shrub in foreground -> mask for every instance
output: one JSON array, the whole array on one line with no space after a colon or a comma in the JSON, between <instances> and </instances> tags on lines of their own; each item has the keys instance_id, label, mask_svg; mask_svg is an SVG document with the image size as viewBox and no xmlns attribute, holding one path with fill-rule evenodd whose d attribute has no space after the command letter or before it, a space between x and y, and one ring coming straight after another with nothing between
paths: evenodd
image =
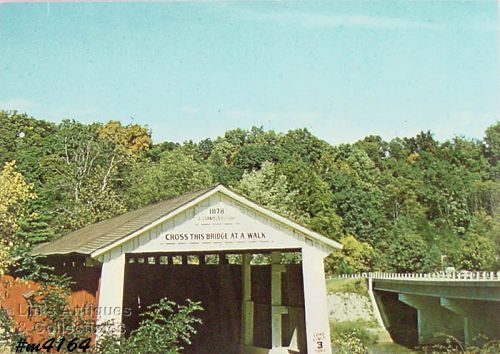
<instances>
[{"instance_id":1,"label":"shrub in foreground","mask_svg":"<svg viewBox=\"0 0 500 354\"><path fill-rule=\"evenodd\" d=\"M195 326L203 321L194 315L194 313L203 310L199 302L194 302L188 299L185 305L179 305L174 302L164 298L159 303L149 306L145 312L141 314L143 318L137 329L132 331L129 337L121 336L118 337L111 334L105 334L101 339L99 345L95 347L95 352L102 354L110 354L135 353L139 354L152 353L177 354L183 350L185 345L191 344L191 339L193 335L197 333Z\"/></svg>"}]
</instances>

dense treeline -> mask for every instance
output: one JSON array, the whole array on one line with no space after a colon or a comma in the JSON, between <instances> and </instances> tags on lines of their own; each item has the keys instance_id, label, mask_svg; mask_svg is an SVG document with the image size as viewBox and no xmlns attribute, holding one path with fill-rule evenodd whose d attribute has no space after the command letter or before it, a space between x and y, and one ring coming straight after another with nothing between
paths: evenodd
<instances>
[{"instance_id":1,"label":"dense treeline","mask_svg":"<svg viewBox=\"0 0 500 354\"><path fill-rule=\"evenodd\" d=\"M488 128L483 140L470 140L458 137L446 142L437 142L430 132L422 132L416 136L385 141L377 136L369 136L353 144L330 145L303 129L280 133L255 127L250 130L234 129L217 138L194 142L152 144L149 129L136 124L124 125L118 122L84 124L69 120L56 124L32 118L24 114L2 111L0 116L0 231L2 238L0 245L0 267L9 263L6 255L22 254L34 244L56 238L71 230L153 202L217 183L222 183L266 206L344 244L344 250L330 257L327 270L334 272L351 272L377 269L388 271L433 271L452 265L459 269L490 270L499 268L500 242L500 164L500 122Z\"/></svg>"}]
</instances>

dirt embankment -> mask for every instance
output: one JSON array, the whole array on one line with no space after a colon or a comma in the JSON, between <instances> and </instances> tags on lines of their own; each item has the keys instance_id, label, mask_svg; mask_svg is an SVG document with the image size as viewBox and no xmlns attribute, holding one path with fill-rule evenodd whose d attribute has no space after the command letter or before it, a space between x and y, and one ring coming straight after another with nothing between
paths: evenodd
<instances>
[{"instance_id":1,"label":"dirt embankment","mask_svg":"<svg viewBox=\"0 0 500 354\"><path fill-rule=\"evenodd\" d=\"M327 289L328 293L327 297L329 316L331 324L332 333L332 337L338 336L343 332L353 331L362 338L366 345L377 343L383 343L392 342L392 340L384 327L380 325L376 318L372 302L369 295L366 279L331 279L327 281Z\"/></svg>"}]
</instances>

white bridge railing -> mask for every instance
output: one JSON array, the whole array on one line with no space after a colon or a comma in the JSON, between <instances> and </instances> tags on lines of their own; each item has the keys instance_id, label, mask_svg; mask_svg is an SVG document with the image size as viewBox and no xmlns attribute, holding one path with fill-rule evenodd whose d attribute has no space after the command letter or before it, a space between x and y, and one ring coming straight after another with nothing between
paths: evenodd
<instances>
[{"instance_id":1,"label":"white bridge railing","mask_svg":"<svg viewBox=\"0 0 500 354\"><path fill-rule=\"evenodd\" d=\"M460 271L458 272L453 272L445 273L447 272L425 273L399 273L377 272L372 272L352 274L346 274L327 277L328 279L339 278L364 278L396 280L434 281L500 281L500 272L482 272Z\"/></svg>"}]
</instances>

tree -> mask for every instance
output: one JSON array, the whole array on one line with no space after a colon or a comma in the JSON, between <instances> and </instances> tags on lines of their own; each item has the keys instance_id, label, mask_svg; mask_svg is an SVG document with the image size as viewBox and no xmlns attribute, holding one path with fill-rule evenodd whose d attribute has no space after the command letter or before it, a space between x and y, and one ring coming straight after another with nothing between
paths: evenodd
<instances>
[{"instance_id":1,"label":"tree","mask_svg":"<svg viewBox=\"0 0 500 354\"><path fill-rule=\"evenodd\" d=\"M454 250L451 256L454 266L458 269L470 270L474 271L481 270L492 270L496 259L495 246L492 240L480 235L473 233L469 233L460 243L459 247Z\"/></svg>"},{"instance_id":2,"label":"tree","mask_svg":"<svg viewBox=\"0 0 500 354\"><path fill-rule=\"evenodd\" d=\"M435 140L433 135L430 130L426 132L422 131L414 137L408 138L404 138L403 141L404 145L413 153L417 153L426 152L431 153L435 152L438 147L439 143Z\"/></svg>"},{"instance_id":3,"label":"tree","mask_svg":"<svg viewBox=\"0 0 500 354\"><path fill-rule=\"evenodd\" d=\"M213 146L210 156L208 160L210 172L215 182L221 183L226 185L235 184L240 176L237 170L232 167L233 157L237 148L229 142L222 139L218 139Z\"/></svg>"},{"instance_id":4,"label":"tree","mask_svg":"<svg viewBox=\"0 0 500 354\"><path fill-rule=\"evenodd\" d=\"M317 171L322 180L327 184L331 198L330 208L341 218L342 234L347 235L353 235L359 240L374 245L383 236L385 231L384 208L382 207L383 197L381 190L378 186L380 179L380 173L378 169L365 152L357 147L353 147L349 145L342 145L334 151L328 150L315 165Z\"/></svg>"},{"instance_id":5,"label":"tree","mask_svg":"<svg viewBox=\"0 0 500 354\"><path fill-rule=\"evenodd\" d=\"M245 172L239 183L235 186L236 190L258 203L311 228L316 231L332 238L339 238L341 219L335 214L334 210L328 207L330 195L325 183L311 171L307 172L296 170L296 177L292 178L292 170L288 170L289 175L285 175L277 165L270 162L264 162L261 169L250 172ZM315 199L315 203L325 203L316 207L311 200ZM300 185L301 179L304 183Z\"/></svg>"},{"instance_id":6,"label":"tree","mask_svg":"<svg viewBox=\"0 0 500 354\"><path fill-rule=\"evenodd\" d=\"M133 162L134 158L131 154L133 148L99 137L102 132L100 124L85 125L74 121L66 120L58 126L58 130L54 140L54 153L47 157L42 161L44 172L46 193L50 195L49 208L54 214L53 222L59 231L78 228L83 226L115 215L125 211L125 206L119 195L120 175L122 169Z\"/></svg>"},{"instance_id":7,"label":"tree","mask_svg":"<svg viewBox=\"0 0 500 354\"><path fill-rule=\"evenodd\" d=\"M208 167L195 161L193 157L184 153L181 149L164 152L157 164L151 164L146 161L134 167L130 177L131 179L130 186L126 192L126 197L129 207L134 208L148 204L159 200L172 198L181 194L210 186L212 182Z\"/></svg>"},{"instance_id":8,"label":"tree","mask_svg":"<svg viewBox=\"0 0 500 354\"><path fill-rule=\"evenodd\" d=\"M428 247L420 235L415 233L410 230L405 230L401 228L393 232L390 239L379 245L382 252L386 252L386 262L387 270L395 272L421 272L426 262L427 251Z\"/></svg>"},{"instance_id":9,"label":"tree","mask_svg":"<svg viewBox=\"0 0 500 354\"><path fill-rule=\"evenodd\" d=\"M295 219L300 219L301 215L294 202L294 198L298 192L291 190L286 176L279 174L275 164L268 162L264 162L261 169L257 171L245 172L242 178L234 188L240 193L244 194L250 199L282 215Z\"/></svg>"},{"instance_id":10,"label":"tree","mask_svg":"<svg viewBox=\"0 0 500 354\"><path fill-rule=\"evenodd\" d=\"M25 214L16 218L16 255L27 251L30 245L52 239L62 233L143 205L219 182L229 185L261 204L336 240L350 235L376 249L374 268L385 264L390 269L433 269L439 265L440 256L456 254L456 263L478 267L490 267L473 259L457 258L462 247L477 247L477 237L483 237L493 242L498 267L500 263L499 211L500 207L500 121L486 129L483 141L458 137L442 142L436 141L430 131L422 132L413 137L395 138L388 142L377 136L369 136L355 143L333 146L311 134L306 128L281 133L257 127L230 130L214 140L152 143L149 129L136 124L125 125L118 122L84 124L69 120L56 124L33 118L21 113L0 111L0 164L16 159L15 169L38 197L21 202ZM391 259L392 255L402 258L402 268ZM476 251L488 257L487 247ZM422 260L421 250L428 252Z\"/></svg>"},{"instance_id":11,"label":"tree","mask_svg":"<svg viewBox=\"0 0 500 354\"><path fill-rule=\"evenodd\" d=\"M234 129L225 133L223 137L219 137L213 142L201 141L197 148L204 157L208 149L210 149L210 155L208 159L212 175L215 181L228 185L236 184L241 178L245 172L249 172L255 169L259 169L263 163L267 161L276 163L281 161L283 157L282 150L279 145L279 137L273 130L265 132L262 128L252 127L250 131L239 129Z\"/></svg>"},{"instance_id":12,"label":"tree","mask_svg":"<svg viewBox=\"0 0 500 354\"><path fill-rule=\"evenodd\" d=\"M483 211L477 212L474 214L469 232L472 234L480 235L485 237L494 243L495 251L495 267L497 270L500 269L500 205L497 205L495 210L490 214Z\"/></svg>"},{"instance_id":13,"label":"tree","mask_svg":"<svg viewBox=\"0 0 500 354\"><path fill-rule=\"evenodd\" d=\"M44 172L46 194L50 196L49 201L50 209L54 214L53 222L59 231L78 228L90 223L104 219L126 211L125 204L121 196L121 187L130 167L136 163L148 149L151 143L150 133L147 129L135 124L123 126L118 121L111 121L105 125L97 124L87 125L73 121L66 120L59 125L53 139L53 153L42 160Z\"/></svg>"},{"instance_id":14,"label":"tree","mask_svg":"<svg viewBox=\"0 0 500 354\"><path fill-rule=\"evenodd\" d=\"M375 257L375 251L368 243L359 242L353 235L349 235L342 238L340 241L343 247L342 250L337 250L330 256L326 260L326 268L328 272L335 274L349 274L367 272L373 269Z\"/></svg>"},{"instance_id":15,"label":"tree","mask_svg":"<svg viewBox=\"0 0 500 354\"><path fill-rule=\"evenodd\" d=\"M50 148L51 138L56 131L56 125L42 120L38 120L15 111L10 112L0 111L0 166L6 162L16 160L16 167L30 182L35 183L39 181L42 171L40 170L38 162L44 156L50 153Z\"/></svg>"},{"instance_id":16,"label":"tree","mask_svg":"<svg viewBox=\"0 0 500 354\"><path fill-rule=\"evenodd\" d=\"M269 145L259 144L248 144L250 145L245 145L240 148L234 158L233 167L238 170L238 174L242 176L244 172L260 169L264 162L268 162L279 163L281 160L281 155L280 157L281 150L277 147Z\"/></svg>"},{"instance_id":17,"label":"tree","mask_svg":"<svg viewBox=\"0 0 500 354\"><path fill-rule=\"evenodd\" d=\"M383 175L383 183L385 187L383 190L383 203L386 217L390 220L394 222L403 216L407 218L420 219L425 219L425 209L418 201L418 197L417 192L420 187L420 181L418 180L410 179L403 176Z\"/></svg>"},{"instance_id":18,"label":"tree","mask_svg":"<svg viewBox=\"0 0 500 354\"><path fill-rule=\"evenodd\" d=\"M19 241L16 237L16 234L19 230L19 222L25 215L25 202L36 197L33 191L33 185L26 182L24 178L15 168L15 161L5 163L0 173L0 267L0 275L3 275L8 267L14 263L12 253L17 245L19 247Z\"/></svg>"},{"instance_id":19,"label":"tree","mask_svg":"<svg viewBox=\"0 0 500 354\"><path fill-rule=\"evenodd\" d=\"M280 136L279 141L279 145L288 157L288 161L295 161L297 158L308 164L313 164L318 161L328 148L330 148L329 144L312 135L306 128L302 129L290 130L284 135Z\"/></svg>"},{"instance_id":20,"label":"tree","mask_svg":"<svg viewBox=\"0 0 500 354\"><path fill-rule=\"evenodd\" d=\"M279 165L278 172L286 176L290 190L298 192L294 195L293 201L305 219L310 219L318 215L332 207L332 203L333 197L328 185L307 163L296 159L295 162L288 161Z\"/></svg>"},{"instance_id":21,"label":"tree","mask_svg":"<svg viewBox=\"0 0 500 354\"><path fill-rule=\"evenodd\" d=\"M489 158L492 165L497 165L500 158L500 121L497 121L495 124L487 128L485 132L485 136L484 141L486 145L486 153L488 158Z\"/></svg>"},{"instance_id":22,"label":"tree","mask_svg":"<svg viewBox=\"0 0 500 354\"><path fill-rule=\"evenodd\" d=\"M167 151L171 151L179 148L182 146L178 143L170 142L171 141L166 141L161 143L153 145L152 146L146 153L147 158L148 158L154 163L158 161L163 153Z\"/></svg>"},{"instance_id":23,"label":"tree","mask_svg":"<svg viewBox=\"0 0 500 354\"><path fill-rule=\"evenodd\" d=\"M389 153L388 148L388 143L382 140L381 136L376 136L370 135L359 141L354 144L354 147L358 148L364 151L373 162L377 168L381 169L384 168L385 164L384 160L387 159Z\"/></svg>"},{"instance_id":24,"label":"tree","mask_svg":"<svg viewBox=\"0 0 500 354\"><path fill-rule=\"evenodd\" d=\"M384 208L382 206L382 194L380 190L376 185L364 184L352 171L348 166L347 169L335 169L331 170L328 177L332 192L333 198L332 204L336 213L342 220L342 226L344 234L353 234L360 240L374 245L383 237L385 230Z\"/></svg>"},{"instance_id":25,"label":"tree","mask_svg":"<svg viewBox=\"0 0 500 354\"><path fill-rule=\"evenodd\" d=\"M136 124L131 124L124 126L118 121L110 121L97 131L99 138L111 141L115 146L116 149L121 149L127 153L127 154L132 156L149 149L152 143L150 132L146 128Z\"/></svg>"}]
</instances>

